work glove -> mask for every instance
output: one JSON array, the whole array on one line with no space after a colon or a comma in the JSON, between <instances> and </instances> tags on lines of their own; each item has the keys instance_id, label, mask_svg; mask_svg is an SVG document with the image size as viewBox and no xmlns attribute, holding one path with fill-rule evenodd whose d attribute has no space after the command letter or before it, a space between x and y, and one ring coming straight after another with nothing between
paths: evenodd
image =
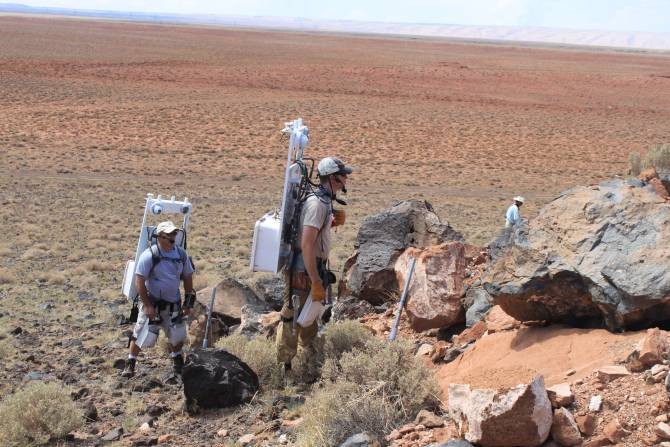
<instances>
[{"instance_id":1,"label":"work glove","mask_svg":"<svg viewBox=\"0 0 670 447\"><path fill-rule=\"evenodd\" d=\"M312 300L316 302L319 302L324 300L326 295L326 292L322 283L319 281L320 282L315 282L311 284L311 291L310 289Z\"/></svg>"},{"instance_id":2,"label":"work glove","mask_svg":"<svg viewBox=\"0 0 670 447\"><path fill-rule=\"evenodd\" d=\"M338 209L334 209L333 212L333 221L331 226L339 226L344 224L346 220L346 214L344 210Z\"/></svg>"}]
</instances>

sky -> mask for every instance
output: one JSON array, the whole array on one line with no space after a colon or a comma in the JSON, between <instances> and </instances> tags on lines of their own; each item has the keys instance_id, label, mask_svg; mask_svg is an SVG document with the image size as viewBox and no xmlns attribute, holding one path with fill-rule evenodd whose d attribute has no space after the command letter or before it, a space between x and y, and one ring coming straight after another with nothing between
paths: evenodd
<instances>
[{"instance_id":1,"label":"sky","mask_svg":"<svg viewBox=\"0 0 670 447\"><path fill-rule=\"evenodd\" d=\"M339 0L335 1L315 0L128 0L0 0L32 6L141 12L291 17L315 19L411 23L425 23L484 26L524 26L595 30L659 32L670 33L670 0L407 0Z\"/></svg>"}]
</instances>

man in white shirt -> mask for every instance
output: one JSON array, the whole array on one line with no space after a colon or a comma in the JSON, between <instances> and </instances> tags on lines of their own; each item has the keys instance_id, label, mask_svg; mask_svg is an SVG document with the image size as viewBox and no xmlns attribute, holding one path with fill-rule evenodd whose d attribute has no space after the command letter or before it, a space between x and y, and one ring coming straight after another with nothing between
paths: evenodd
<instances>
[{"instance_id":1,"label":"man in white shirt","mask_svg":"<svg viewBox=\"0 0 670 447\"><path fill-rule=\"evenodd\" d=\"M510 228L516 225L520 222L521 218L519 211L519 209L523 204L525 200L523 196L517 196L513 198L514 203L507 208L506 217L505 228Z\"/></svg>"}]
</instances>

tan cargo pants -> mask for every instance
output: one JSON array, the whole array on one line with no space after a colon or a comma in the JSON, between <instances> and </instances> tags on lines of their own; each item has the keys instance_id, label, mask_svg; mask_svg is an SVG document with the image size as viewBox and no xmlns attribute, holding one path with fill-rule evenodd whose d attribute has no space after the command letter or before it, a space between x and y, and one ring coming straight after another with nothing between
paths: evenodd
<instances>
[{"instance_id":1,"label":"tan cargo pants","mask_svg":"<svg viewBox=\"0 0 670 447\"><path fill-rule=\"evenodd\" d=\"M297 318L309 295L310 289L310 283L308 275L304 272L294 272L292 280L292 294L299 296L300 306L298 309L291 309L291 298L288 285L284 292L284 302L281 311L282 322L279 325L276 338L277 354L278 362L283 363L290 363L297 353L298 345L301 349L314 350L313 343L318 331L318 320L308 327L302 327L296 324L295 327L295 335L293 332L293 319ZM285 275L286 284L288 284L288 274Z\"/></svg>"}]
</instances>

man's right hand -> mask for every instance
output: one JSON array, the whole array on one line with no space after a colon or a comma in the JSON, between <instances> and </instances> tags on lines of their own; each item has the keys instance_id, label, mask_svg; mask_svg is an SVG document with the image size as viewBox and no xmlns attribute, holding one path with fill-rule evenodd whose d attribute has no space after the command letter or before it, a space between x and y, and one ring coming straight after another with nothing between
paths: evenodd
<instances>
[{"instance_id":1,"label":"man's right hand","mask_svg":"<svg viewBox=\"0 0 670 447\"><path fill-rule=\"evenodd\" d=\"M156 314L156 310L155 306L151 305L146 305L142 308L144 313L150 320L155 318Z\"/></svg>"},{"instance_id":2,"label":"man's right hand","mask_svg":"<svg viewBox=\"0 0 670 447\"><path fill-rule=\"evenodd\" d=\"M319 302L324 300L326 295L326 292L322 283L319 281L320 282L315 282L311 284L311 291L310 289L312 300L316 302Z\"/></svg>"}]
</instances>

